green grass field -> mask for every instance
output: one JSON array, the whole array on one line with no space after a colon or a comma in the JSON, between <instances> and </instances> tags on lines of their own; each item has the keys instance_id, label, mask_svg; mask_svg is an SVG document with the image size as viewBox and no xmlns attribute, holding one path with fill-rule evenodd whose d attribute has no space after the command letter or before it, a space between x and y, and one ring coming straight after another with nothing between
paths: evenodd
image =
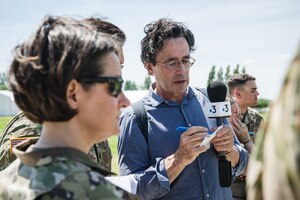
<instances>
[{"instance_id":1,"label":"green grass field","mask_svg":"<svg viewBox=\"0 0 300 200\"><path fill-rule=\"evenodd\" d=\"M2 134L2 132L5 126L9 121L12 117L13 116L1 116L0 119L0 134Z\"/></svg>"},{"instance_id":2,"label":"green grass field","mask_svg":"<svg viewBox=\"0 0 300 200\"><path fill-rule=\"evenodd\" d=\"M117 144L117 136L112 136L108 139L109 141L109 145L110 145L113 157L112 162L112 171L117 174L119 173L118 160Z\"/></svg>"}]
</instances>

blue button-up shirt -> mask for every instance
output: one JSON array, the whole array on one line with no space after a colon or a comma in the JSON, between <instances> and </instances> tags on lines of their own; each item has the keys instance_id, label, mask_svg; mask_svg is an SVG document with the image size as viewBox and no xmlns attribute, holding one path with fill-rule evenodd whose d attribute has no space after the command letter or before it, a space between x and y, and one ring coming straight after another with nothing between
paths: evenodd
<instances>
[{"instance_id":1,"label":"blue button-up shirt","mask_svg":"<svg viewBox=\"0 0 300 200\"><path fill-rule=\"evenodd\" d=\"M218 167L218 155L212 146L205 152L200 154L192 163L187 166L174 181L170 184L164 163L164 159L173 154L178 149L182 132L177 132L175 127L182 126L202 126L210 129L216 126L215 120L211 120L206 117L203 111L202 106L209 101L202 93L189 87L181 103L165 100L156 94L151 87L148 95L142 99L147 111L148 123L148 145L143 135L137 125L136 117L131 106L127 108L123 112L120 123L121 129L118 142L119 160L120 175L134 174L138 184L137 192L141 199L178 199L182 200L193 199L214 199L216 200L232 198L230 187L226 188L222 188L219 184ZM240 153L240 159L238 164L233 170L233 176L238 175L244 170L248 159L248 153L240 145L234 144Z\"/></svg>"}]
</instances>

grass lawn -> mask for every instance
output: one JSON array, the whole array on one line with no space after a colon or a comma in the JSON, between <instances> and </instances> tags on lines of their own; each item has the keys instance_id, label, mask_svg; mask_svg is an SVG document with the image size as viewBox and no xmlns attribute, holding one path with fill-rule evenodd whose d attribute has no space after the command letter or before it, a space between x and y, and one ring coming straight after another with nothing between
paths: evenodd
<instances>
[{"instance_id":1,"label":"grass lawn","mask_svg":"<svg viewBox=\"0 0 300 200\"><path fill-rule=\"evenodd\" d=\"M12 117L13 116L0 116L0 134L2 134L2 132L5 126L9 121Z\"/></svg>"},{"instance_id":2,"label":"grass lawn","mask_svg":"<svg viewBox=\"0 0 300 200\"><path fill-rule=\"evenodd\" d=\"M117 136L112 136L108 139L109 143L112 153L113 156L112 161L112 171L117 174L119 173L118 160L117 145Z\"/></svg>"}]
</instances>

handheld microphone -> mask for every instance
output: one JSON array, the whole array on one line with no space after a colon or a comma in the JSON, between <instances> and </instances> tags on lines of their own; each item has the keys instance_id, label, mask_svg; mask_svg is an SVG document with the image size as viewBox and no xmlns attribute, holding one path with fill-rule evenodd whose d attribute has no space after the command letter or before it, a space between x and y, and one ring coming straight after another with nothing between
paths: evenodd
<instances>
[{"instance_id":1,"label":"handheld microphone","mask_svg":"<svg viewBox=\"0 0 300 200\"><path fill-rule=\"evenodd\" d=\"M231 114L230 103L226 102L225 103L227 92L227 88L225 84L223 82L219 81L215 81L211 83L210 83L207 88L208 97L212 104L211 103L209 111L210 115L209 118L215 118L216 120L217 126L221 126L223 123L224 118L230 116ZM219 182L221 187L229 187L231 186L232 178L232 173L231 162L226 159L226 155L225 152L220 152L219 157L218 167L219 171Z\"/></svg>"},{"instance_id":2,"label":"handheld microphone","mask_svg":"<svg viewBox=\"0 0 300 200\"><path fill-rule=\"evenodd\" d=\"M215 118L216 120L217 126L221 126L223 123L224 118L231 116L231 107L230 102L226 101L227 92L227 88L225 84L223 82L219 81L214 81L208 85L207 90L208 96L211 103L209 104L207 109L208 111L208 117L211 118Z\"/></svg>"}]
</instances>

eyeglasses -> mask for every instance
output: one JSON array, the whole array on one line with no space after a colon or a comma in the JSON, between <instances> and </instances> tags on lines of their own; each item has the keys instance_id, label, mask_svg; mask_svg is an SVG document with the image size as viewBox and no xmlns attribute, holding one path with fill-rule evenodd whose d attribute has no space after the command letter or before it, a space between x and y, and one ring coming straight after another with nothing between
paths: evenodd
<instances>
[{"instance_id":1,"label":"eyeglasses","mask_svg":"<svg viewBox=\"0 0 300 200\"><path fill-rule=\"evenodd\" d=\"M112 96L117 97L122 91L122 86L124 81L123 81L122 77L87 77L89 78L85 78L78 80L79 82L94 83L108 83L109 85L109 91Z\"/></svg>"},{"instance_id":2,"label":"eyeglasses","mask_svg":"<svg viewBox=\"0 0 300 200\"><path fill-rule=\"evenodd\" d=\"M190 58L184 58L184 59L180 61L176 60L171 61L167 63L159 63L157 64L161 64L163 65L170 70L173 71L179 68L180 68L181 64L183 64L185 68L189 68L194 64L195 60L193 57L188 57Z\"/></svg>"}]
</instances>

